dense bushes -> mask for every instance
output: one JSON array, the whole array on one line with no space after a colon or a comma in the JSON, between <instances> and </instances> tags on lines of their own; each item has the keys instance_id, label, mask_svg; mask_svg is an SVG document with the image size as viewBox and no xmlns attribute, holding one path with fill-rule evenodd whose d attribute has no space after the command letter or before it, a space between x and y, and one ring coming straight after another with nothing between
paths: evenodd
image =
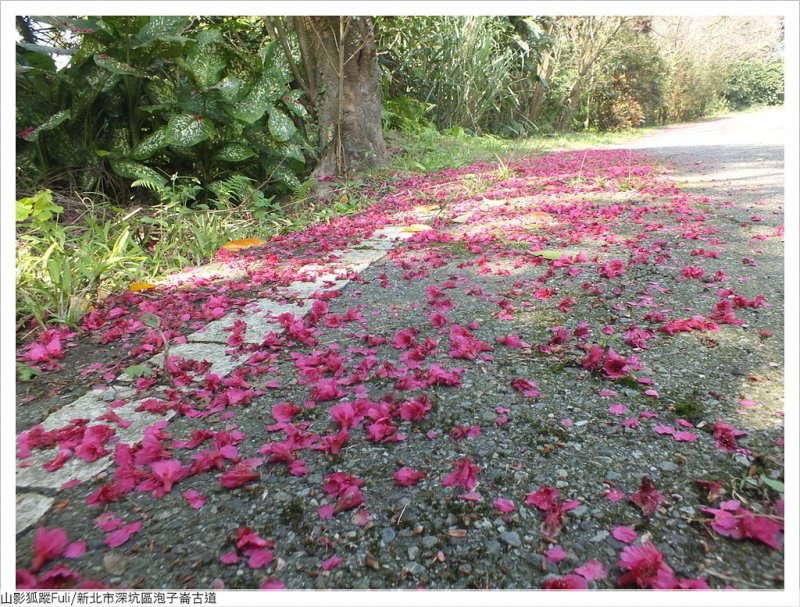
<instances>
[{"instance_id":1,"label":"dense bushes","mask_svg":"<svg viewBox=\"0 0 800 607\"><path fill-rule=\"evenodd\" d=\"M130 181L156 190L166 187L172 175L197 178L204 189L198 191L202 196L214 182L233 173L244 175L275 191L287 191L298 188L308 146L296 124L302 125L306 112L289 86L292 78L273 42L253 48L238 48L226 39L221 26L192 22L186 17L39 18L56 29L71 32L78 42L66 50L70 55L69 65L59 70L49 55L61 51L57 48L25 43L18 45L17 112L18 143L17 156L21 186L31 179L56 178L56 185L83 192L91 190L124 194Z\"/></svg>"},{"instance_id":2,"label":"dense bushes","mask_svg":"<svg viewBox=\"0 0 800 607\"><path fill-rule=\"evenodd\" d=\"M778 105L783 103L784 97L784 68L783 63L752 60L744 60L733 65L725 85L724 96L734 108L741 108L756 105Z\"/></svg>"}]
</instances>

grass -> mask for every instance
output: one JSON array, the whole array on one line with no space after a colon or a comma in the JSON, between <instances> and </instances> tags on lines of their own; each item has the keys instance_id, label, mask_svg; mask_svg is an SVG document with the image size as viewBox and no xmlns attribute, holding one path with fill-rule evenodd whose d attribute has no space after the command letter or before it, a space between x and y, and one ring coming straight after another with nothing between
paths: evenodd
<instances>
[{"instance_id":1,"label":"grass","mask_svg":"<svg viewBox=\"0 0 800 607\"><path fill-rule=\"evenodd\" d=\"M415 136L395 131L386 134L387 143L393 151L392 169L402 171L428 172L486 162L499 163L501 170L505 163L560 150L579 150L625 143L642 135L652 129L636 129L638 130L616 133L564 133L552 136L542 136L514 139L504 139L490 135L474 136L458 130L454 133L427 131Z\"/></svg>"},{"instance_id":2,"label":"grass","mask_svg":"<svg viewBox=\"0 0 800 607\"><path fill-rule=\"evenodd\" d=\"M83 315L107 294L125 289L134 281L152 282L187 265L199 265L212 260L222 243L241 238L269 239L281 233L301 230L312 224L355 213L372 201L365 197L362 186L396 173L425 173L484 162L497 163L496 175L499 180L512 175L508 163L558 150L585 149L629 141L644 130L621 133L569 133L509 140L490 135L473 136L458 128L439 133L431 128L415 135L397 131L386 132L386 141L394 153L389 167L371 172L358 180L329 184L324 203L312 195L308 181L294 197L272 203L272 199L232 200L217 193L216 205L187 206L197 197L196 187L180 177L163 193L160 205L120 208L102 195L93 194L69 200L57 193L22 199L24 216L17 224L17 329L26 331L61 323L76 327ZM492 184L480 182L470 185L476 192ZM63 206L54 203L55 199L70 208L69 216L62 216Z\"/></svg>"}]
</instances>

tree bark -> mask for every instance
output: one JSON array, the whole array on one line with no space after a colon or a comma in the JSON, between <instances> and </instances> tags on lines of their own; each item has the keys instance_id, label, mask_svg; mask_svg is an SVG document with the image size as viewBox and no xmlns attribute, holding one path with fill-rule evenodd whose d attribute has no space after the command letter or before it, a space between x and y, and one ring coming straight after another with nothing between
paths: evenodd
<instances>
[{"instance_id":1,"label":"tree bark","mask_svg":"<svg viewBox=\"0 0 800 607\"><path fill-rule=\"evenodd\" d=\"M306 45L306 69L317 92L312 102L317 110L319 133L320 161L312 173L312 177L346 176L354 172L382 165L386 160L386 150L381 128L381 102L380 79L373 22L370 17L307 17L301 26L305 29L297 34L302 49Z\"/></svg>"}]
</instances>

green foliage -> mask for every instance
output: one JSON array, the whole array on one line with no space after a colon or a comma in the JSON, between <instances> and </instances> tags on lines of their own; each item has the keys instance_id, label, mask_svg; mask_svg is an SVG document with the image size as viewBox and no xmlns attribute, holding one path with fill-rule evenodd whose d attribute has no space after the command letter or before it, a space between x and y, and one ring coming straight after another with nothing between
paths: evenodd
<instances>
[{"instance_id":1,"label":"green foliage","mask_svg":"<svg viewBox=\"0 0 800 607\"><path fill-rule=\"evenodd\" d=\"M520 25L521 19L505 17L386 17L378 21L379 44L387 49L381 60L384 73L384 97L389 99L384 116L384 124L416 134L427 128L430 120L440 129L458 126L476 132L493 132L508 135L523 135L530 125L520 123L521 88L535 76L534 59L545 40L537 37L538 29Z\"/></svg>"},{"instance_id":2,"label":"green foliage","mask_svg":"<svg viewBox=\"0 0 800 607\"><path fill-rule=\"evenodd\" d=\"M66 49L72 55L68 66L57 70L50 56L56 49L21 43L17 49L17 82L18 164L23 182L33 183L38 176L60 176L71 187L79 174L78 190L101 190L111 174L123 178L112 191L123 192L131 180L165 186L169 174L189 175L199 179L204 187L235 169L277 192L289 192L300 184L297 175L305 171L305 150L309 147L295 123L301 124L308 117L295 92L290 90L291 74L272 43L260 49L240 46L229 41L226 20L192 21L185 17L141 17L41 18L57 30L78 30L76 46ZM252 27L254 23L240 18L237 27Z\"/></svg>"},{"instance_id":3,"label":"green foliage","mask_svg":"<svg viewBox=\"0 0 800 607\"><path fill-rule=\"evenodd\" d=\"M734 108L739 109L755 105L781 105L784 100L784 62L771 62L752 59L738 62L731 67L731 71L725 84L724 97Z\"/></svg>"}]
</instances>

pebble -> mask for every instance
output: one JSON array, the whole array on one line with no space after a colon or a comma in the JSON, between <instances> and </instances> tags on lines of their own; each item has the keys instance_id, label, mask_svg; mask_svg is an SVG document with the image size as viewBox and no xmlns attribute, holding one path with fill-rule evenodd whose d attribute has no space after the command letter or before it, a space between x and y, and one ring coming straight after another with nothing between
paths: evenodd
<instances>
[{"instance_id":1,"label":"pebble","mask_svg":"<svg viewBox=\"0 0 800 607\"><path fill-rule=\"evenodd\" d=\"M419 549L418 547L414 546L410 546L407 550L409 560L411 561L415 561L418 555Z\"/></svg>"},{"instance_id":2,"label":"pebble","mask_svg":"<svg viewBox=\"0 0 800 607\"><path fill-rule=\"evenodd\" d=\"M493 540L489 540L486 545L486 547L488 554L498 554L502 551L502 546L499 541Z\"/></svg>"},{"instance_id":3,"label":"pebble","mask_svg":"<svg viewBox=\"0 0 800 607\"><path fill-rule=\"evenodd\" d=\"M678 465L672 462L666 461L659 463L659 468L660 466L661 470L668 471L674 471L678 469L679 467Z\"/></svg>"},{"instance_id":4,"label":"pebble","mask_svg":"<svg viewBox=\"0 0 800 607\"><path fill-rule=\"evenodd\" d=\"M436 545L439 541L437 537L433 536L424 536L421 541L425 548L431 548Z\"/></svg>"},{"instance_id":5,"label":"pebble","mask_svg":"<svg viewBox=\"0 0 800 607\"><path fill-rule=\"evenodd\" d=\"M517 547L521 546L521 540L519 534L516 532L511 532L508 531L500 533L500 539L509 545L513 547Z\"/></svg>"},{"instance_id":6,"label":"pebble","mask_svg":"<svg viewBox=\"0 0 800 607\"><path fill-rule=\"evenodd\" d=\"M596 543L604 540L609 536L609 532L606 530L602 530L590 539L592 540L591 541Z\"/></svg>"},{"instance_id":7,"label":"pebble","mask_svg":"<svg viewBox=\"0 0 800 607\"><path fill-rule=\"evenodd\" d=\"M615 471L608 471L605 476L607 480L615 481L621 479L621 474Z\"/></svg>"},{"instance_id":8,"label":"pebble","mask_svg":"<svg viewBox=\"0 0 800 607\"><path fill-rule=\"evenodd\" d=\"M394 529L387 527L382 530L381 535L382 540L384 544L389 544L395 539L396 535Z\"/></svg>"}]
</instances>

